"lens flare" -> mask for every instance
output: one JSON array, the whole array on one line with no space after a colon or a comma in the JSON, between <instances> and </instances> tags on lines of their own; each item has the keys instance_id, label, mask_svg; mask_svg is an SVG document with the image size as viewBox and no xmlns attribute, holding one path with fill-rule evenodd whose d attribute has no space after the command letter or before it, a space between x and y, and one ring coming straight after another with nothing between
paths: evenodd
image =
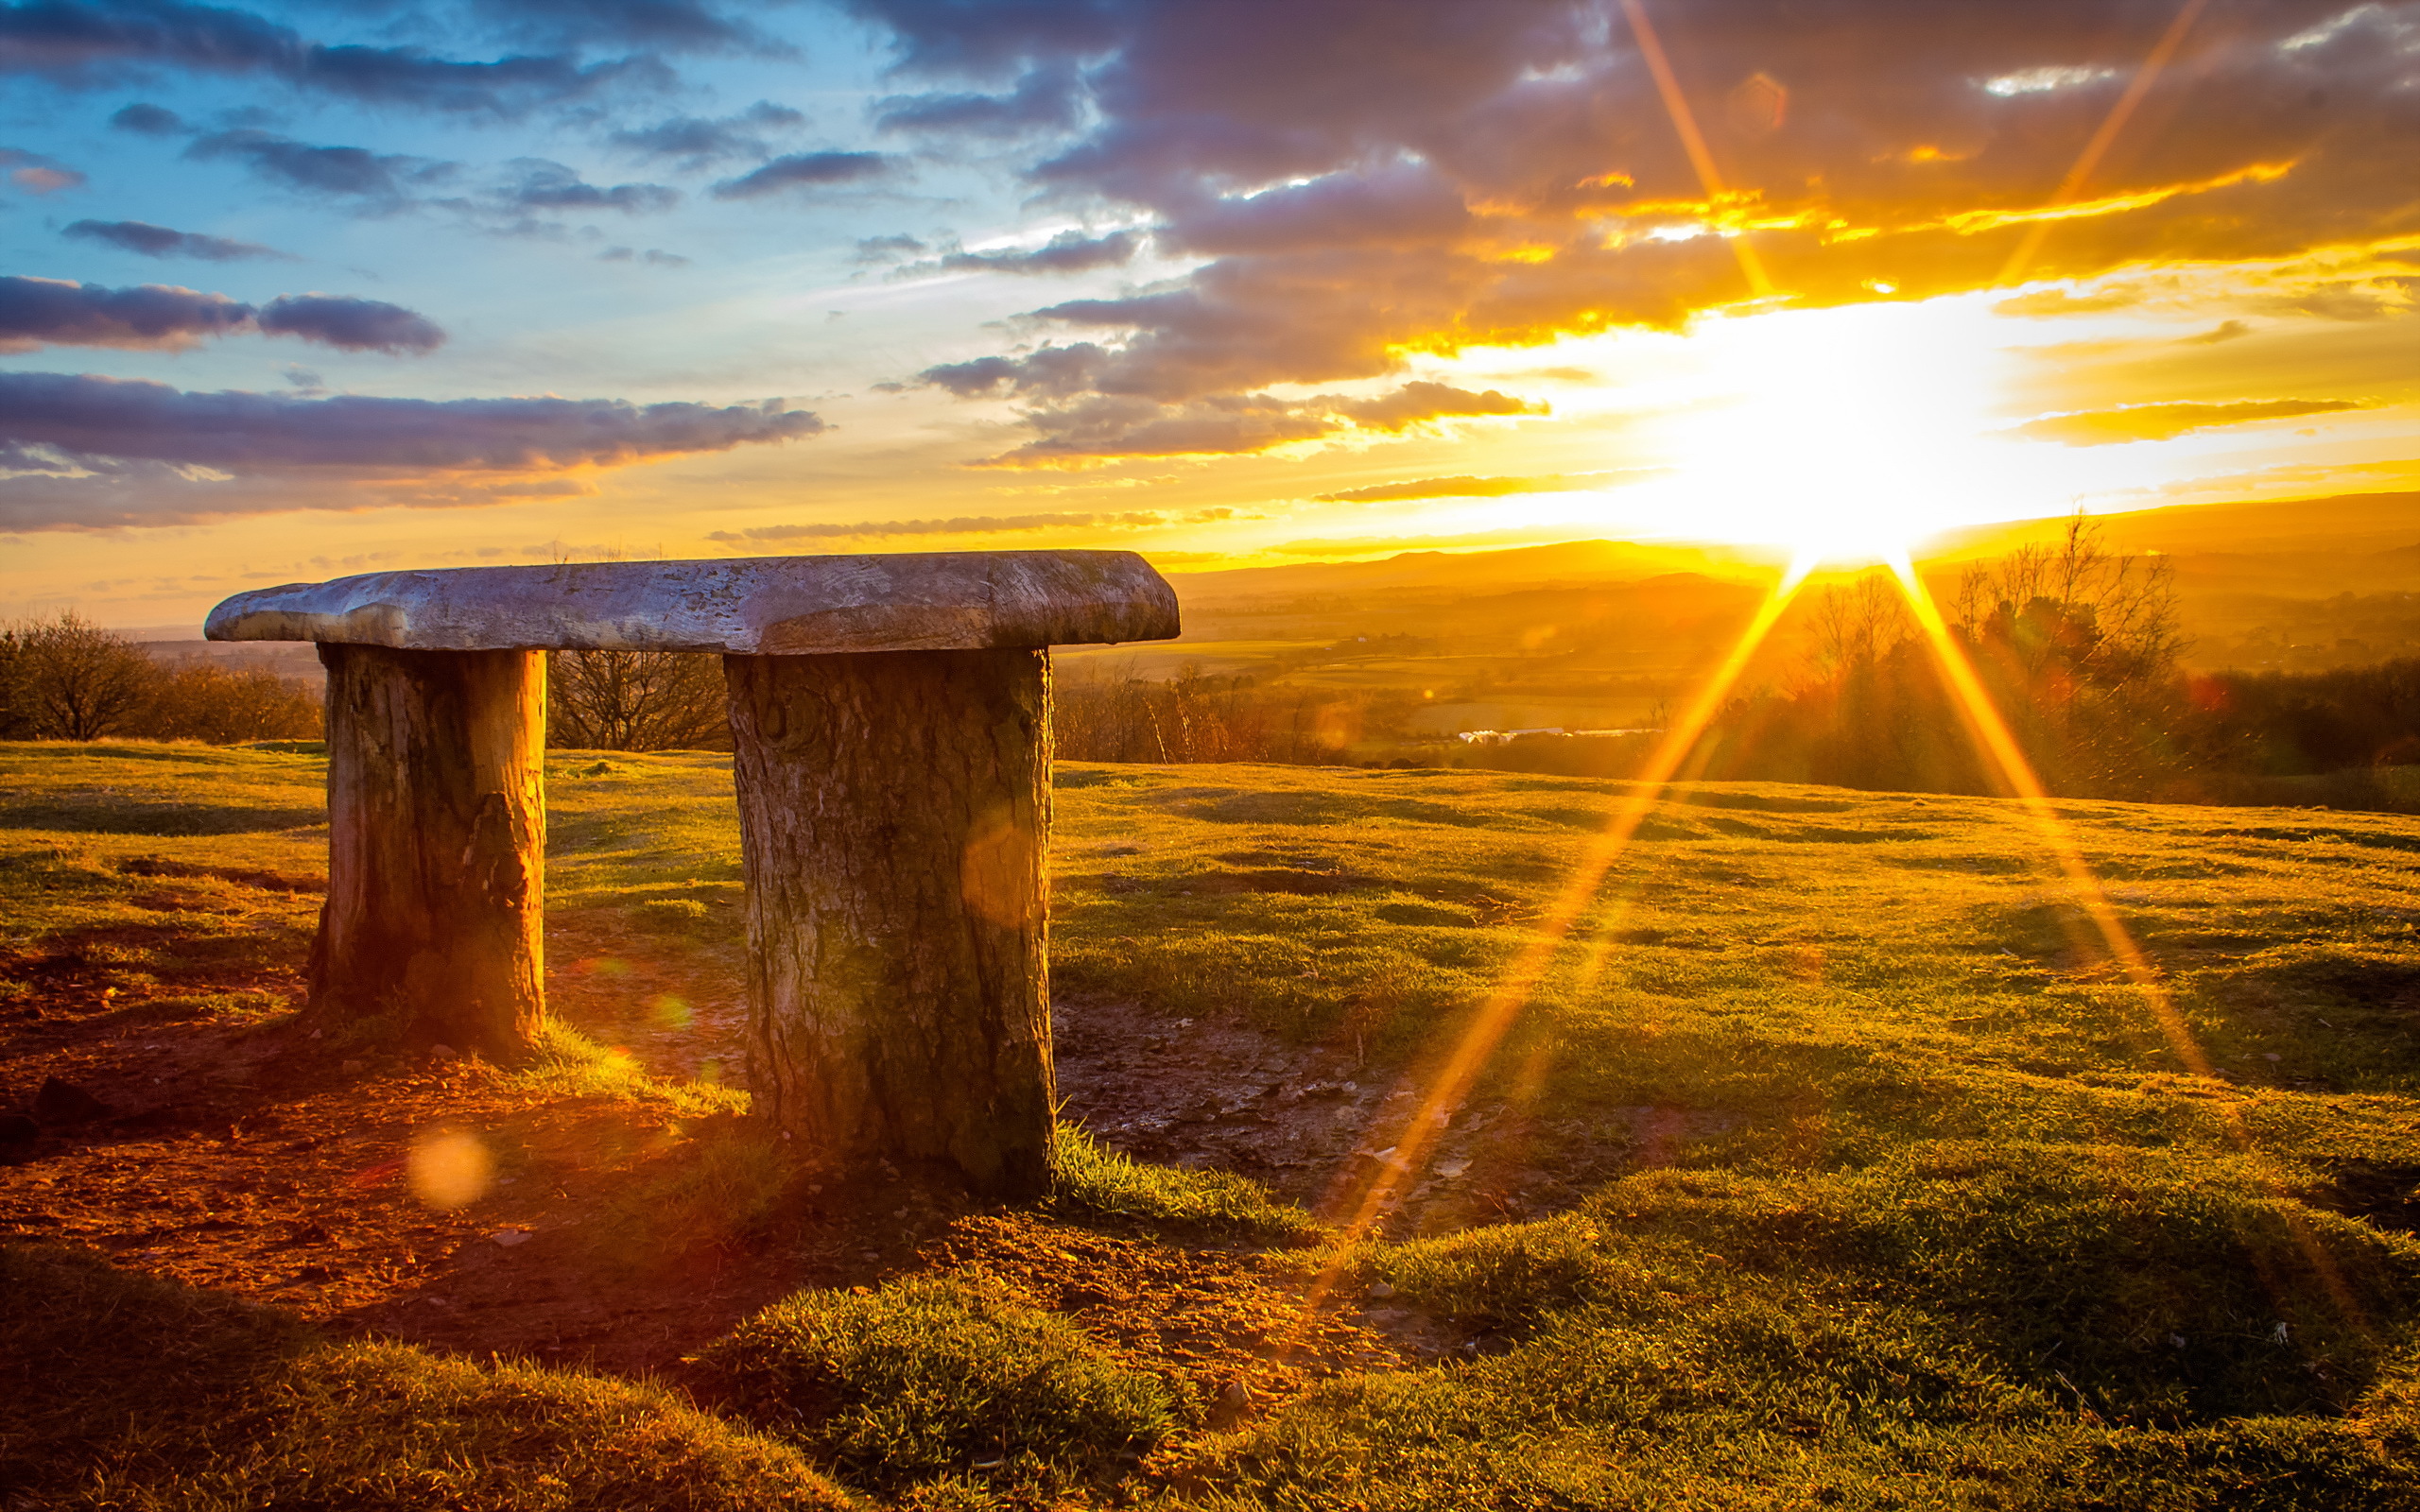
<instances>
[{"instance_id":1,"label":"lens flare","mask_svg":"<svg viewBox=\"0 0 2420 1512\"><path fill-rule=\"evenodd\" d=\"M494 1167L492 1155L475 1134L460 1129L440 1128L424 1131L417 1136L405 1162L407 1186L417 1199L432 1211L445 1211L467 1206L484 1194L492 1183Z\"/></svg>"}]
</instances>

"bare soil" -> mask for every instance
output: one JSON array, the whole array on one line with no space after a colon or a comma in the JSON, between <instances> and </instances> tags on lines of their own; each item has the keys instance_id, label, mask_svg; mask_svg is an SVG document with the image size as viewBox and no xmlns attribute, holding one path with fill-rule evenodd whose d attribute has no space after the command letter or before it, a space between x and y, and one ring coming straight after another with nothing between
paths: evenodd
<instances>
[{"instance_id":1,"label":"bare soil","mask_svg":"<svg viewBox=\"0 0 2420 1512\"><path fill-rule=\"evenodd\" d=\"M97 1098L106 1110L0 1145L0 1236L94 1246L131 1267L278 1305L329 1328L481 1356L497 1354L681 1380L683 1360L753 1311L801 1286L869 1286L906 1271L983 1266L1137 1358L1191 1380L1205 1400L1279 1400L1328 1372L1430 1358L1466 1344L1445 1326L1392 1310L1365 1319L1352 1304L1305 1318L1301 1260L969 1205L884 1171L832 1180L792 1205L771 1239L744 1240L710 1226L686 1233L646 1222L642 1199L715 1133L656 1103L540 1092L475 1060L348 1051L274 1011L237 1022L174 1007L199 993L249 991L292 1007L301 1000L300 960L127 984L101 951L0 959L0 974L35 989L0 1008L0 1107L30 1112L50 1077ZM1238 1170L1314 1202L1409 1102L1333 1050L1294 1048L1237 1024L1173 1022L1122 1004L1073 1004L1059 1008L1060 1074L1071 1115L1135 1157ZM632 936L610 916L569 915L549 937L551 1010L660 1073L736 1074L741 1007L735 950ZM494 1160L493 1180L475 1202L441 1211L418 1199L405 1177L414 1144L448 1131L470 1132ZM1512 1210L1481 1160L1448 1143L1442 1191ZM1507 1126L1501 1109L1476 1114L1469 1128Z\"/></svg>"}]
</instances>

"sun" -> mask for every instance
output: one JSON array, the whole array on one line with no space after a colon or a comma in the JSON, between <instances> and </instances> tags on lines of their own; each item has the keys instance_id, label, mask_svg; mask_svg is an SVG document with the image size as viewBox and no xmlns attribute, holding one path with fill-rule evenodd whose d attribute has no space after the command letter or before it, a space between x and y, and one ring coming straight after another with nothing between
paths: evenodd
<instances>
[{"instance_id":1,"label":"sun","mask_svg":"<svg viewBox=\"0 0 2420 1512\"><path fill-rule=\"evenodd\" d=\"M1657 504L1694 534L1785 546L1809 564L1896 560L1917 540L1945 527L2005 511L2007 444L1992 436L2001 354L1984 332L1945 311L1911 304L1872 304L1820 311L1789 311L1708 320L1690 335L1704 376L1698 399L1668 424L1674 467Z\"/></svg>"}]
</instances>

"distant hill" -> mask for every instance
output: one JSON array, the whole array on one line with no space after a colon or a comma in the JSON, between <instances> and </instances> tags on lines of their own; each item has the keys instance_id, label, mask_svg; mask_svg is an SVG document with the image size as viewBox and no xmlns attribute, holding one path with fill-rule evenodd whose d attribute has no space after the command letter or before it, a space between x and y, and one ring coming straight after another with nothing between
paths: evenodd
<instances>
[{"instance_id":1,"label":"distant hill","mask_svg":"<svg viewBox=\"0 0 2420 1512\"><path fill-rule=\"evenodd\" d=\"M1649 543L1595 540L1467 553L1416 550L1375 560L1299 564L1166 575L1185 603L1357 594L1380 590L1432 586L1466 593L1536 584L1585 584L1688 573L1733 578L1767 577L1780 563L1780 554L1767 549L1696 542Z\"/></svg>"},{"instance_id":2,"label":"distant hill","mask_svg":"<svg viewBox=\"0 0 2420 1512\"><path fill-rule=\"evenodd\" d=\"M2420 491L2276 501L2182 506L2091 516L2107 544L2121 551L2260 556L2280 554L2371 557L2394 552L2401 561L2420 560ZM2022 544L2052 539L2066 524L2065 516L1971 527L1942 534L1924 552L1927 559L1996 555Z\"/></svg>"}]
</instances>

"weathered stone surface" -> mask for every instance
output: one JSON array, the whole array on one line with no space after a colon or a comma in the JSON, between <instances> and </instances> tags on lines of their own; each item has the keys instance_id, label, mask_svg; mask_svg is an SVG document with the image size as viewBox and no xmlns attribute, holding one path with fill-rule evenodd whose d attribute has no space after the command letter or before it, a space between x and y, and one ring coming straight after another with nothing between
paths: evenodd
<instances>
[{"instance_id":1,"label":"weathered stone surface","mask_svg":"<svg viewBox=\"0 0 2420 1512\"><path fill-rule=\"evenodd\" d=\"M1180 632L1174 591L1142 558L1131 552L1062 550L828 556L475 568L382 573L248 592L227 599L210 613L204 633L212 640L298 640L424 650L643 649L754 655L997 648L1168 639Z\"/></svg>"}]
</instances>

